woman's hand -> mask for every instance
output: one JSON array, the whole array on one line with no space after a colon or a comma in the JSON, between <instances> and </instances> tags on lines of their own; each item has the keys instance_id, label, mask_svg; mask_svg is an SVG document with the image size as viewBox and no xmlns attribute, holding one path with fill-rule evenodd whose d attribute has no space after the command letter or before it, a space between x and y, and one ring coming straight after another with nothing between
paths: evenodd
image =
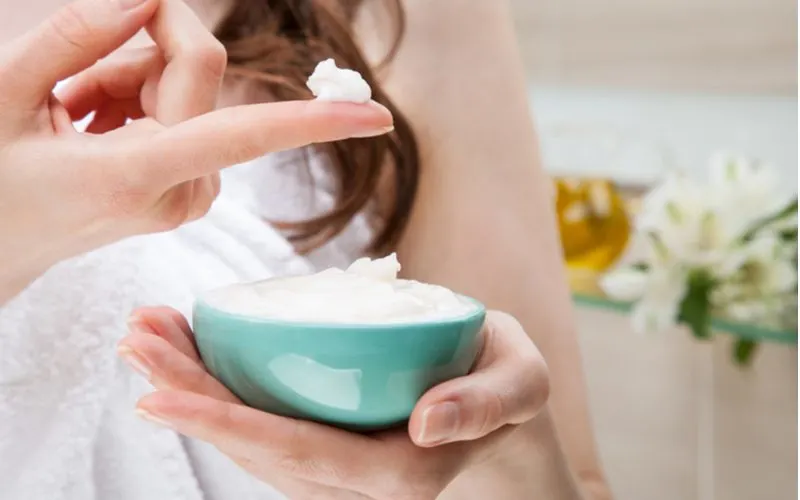
<instances>
[{"instance_id":1,"label":"woman's hand","mask_svg":"<svg viewBox=\"0 0 800 500\"><path fill-rule=\"evenodd\" d=\"M356 136L380 135L392 127L390 112L376 104L364 105L307 101L245 106L214 111L227 57L223 48L180 0L76 0L24 37L0 48L0 263L0 306L55 262L132 235L167 230L204 215L219 191L218 170L271 152ZM156 46L115 54L114 58L97 62L117 49L142 28L146 28ZM71 121L95 112L87 134L76 131ZM59 99L51 93L57 82L77 75Z\"/></svg>"},{"instance_id":2,"label":"woman's hand","mask_svg":"<svg viewBox=\"0 0 800 500\"><path fill-rule=\"evenodd\" d=\"M141 416L185 434L211 443L250 473L295 498L363 498L381 500L433 500L462 472L491 458L518 425L533 418L546 402L549 388L547 368L540 354L516 320L502 313L490 312L482 334L483 348L472 374L435 386L421 398L413 412L407 429L368 435L355 434L315 423L276 416L247 407L206 371L197 351L187 322L178 312L164 307L138 310L131 319L131 333L119 344L119 354L154 385L158 391L141 399L137 409Z\"/></svg>"}]
</instances>

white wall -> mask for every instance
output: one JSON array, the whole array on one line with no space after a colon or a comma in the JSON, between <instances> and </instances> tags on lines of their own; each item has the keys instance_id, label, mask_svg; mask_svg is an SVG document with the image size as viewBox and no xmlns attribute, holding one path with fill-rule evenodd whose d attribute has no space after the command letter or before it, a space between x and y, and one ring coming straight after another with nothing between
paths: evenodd
<instances>
[{"instance_id":1,"label":"white wall","mask_svg":"<svg viewBox=\"0 0 800 500\"><path fill-rule=\"evenodd\" d=\"M538 83L553 84L619 86L669 90L795 94L797 79L797 1L792 0L511 0L522 49L531 77Z\"/></svg>"},{"instance_id":2,"label":"white wall","mask_svg":"<svg viewBox=\"0 0 800 500\"><path fill-rule=\"evenodd\" d=\"M797 99L793 97L660 93L543 87L534 87L530 90L532 110L540 133L546 168L554 173L574 172L592 174L609 174L620 180L648 181L657 177L666 168L676 166L702 175L709 154L720 149L735 151L772 164L779 171L789 187L796 190L798 177L797 120ZM596 138L617 142L622 154L604 165L603 155L594 155ZM565 141L554 137L554 131L578 130L574 147L568 148ZM599 156L595 162L583 157L573 161L580 149L584 149L587 157Z\"/></svg>"}]
</instances>

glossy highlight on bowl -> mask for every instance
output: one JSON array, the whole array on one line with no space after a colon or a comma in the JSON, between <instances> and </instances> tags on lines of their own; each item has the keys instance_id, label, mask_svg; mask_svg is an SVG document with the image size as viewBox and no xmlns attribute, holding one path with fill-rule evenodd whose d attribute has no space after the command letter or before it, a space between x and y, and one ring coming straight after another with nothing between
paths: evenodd
<instances>
[{"instance_id":1,"label":"glossy highlight on bowl","mask_svg":"<svg viewBox=\"0 0 800 500\"><path fill-rule=\"evenodd\" d=\"M485 318L485 307L473 299L462 297L475 305L475 310L464 316L427 321L399 323L353 324L298 322L237 315L212 307L201 299L194 303L193 325L199 350L208 370L249 406L272 413L321 422L351 430L370 431L388 428L405 422L422 394L436 384L467 374L474 362L479 348L479 334Z\"/></svg>"}]
</instances>

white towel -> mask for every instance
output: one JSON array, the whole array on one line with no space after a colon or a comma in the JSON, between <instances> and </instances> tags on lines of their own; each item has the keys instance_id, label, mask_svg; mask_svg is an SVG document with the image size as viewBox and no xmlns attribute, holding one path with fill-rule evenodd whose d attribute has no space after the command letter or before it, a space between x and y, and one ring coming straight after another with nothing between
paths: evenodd
<instances>
[{"instance_id":1,"label":"white towel","mask_svg":"<svg viewBox=\"0 0 800 500\"><path fill-rule=\"evenodd\" d=\"M0 307L0 500L182 500L272 500L281 496L248 476L215 450L138 419L133 412L135 400L152 388L115 357L115 345L126 332L125 319L133 307L169 303L188 315L195 293L229 283L261 279L276 275L313 271L311 262L296 255L284 238L263 222L259 208L248 203L242 189L271 182L269 176L252 180L253 168L266 168L263 161L236 167L223 178L223 193L207 217L173 232L132 238L57 265L10 303ZM341 264L356 257L348 252L364 240L364 221L344 239L347 250L332 251Z\"/></svg>"}]
</instances>

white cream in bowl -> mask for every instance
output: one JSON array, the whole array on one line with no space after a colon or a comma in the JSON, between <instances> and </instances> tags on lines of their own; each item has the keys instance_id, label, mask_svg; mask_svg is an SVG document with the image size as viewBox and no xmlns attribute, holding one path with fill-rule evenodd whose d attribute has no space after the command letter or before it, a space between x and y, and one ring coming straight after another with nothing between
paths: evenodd
<instances>
[{"instance_id":1,"label":"white cream in bowl","mask_svg":"<svg viewBox=\"0 0 800 500\"><path fill-rule=\"evenodd\" d=\"M247 284L239 284L216 290L204 296L203 301L209 306L228 313L258 318L313 323L374 324L413 323L463 317L479 310L478 305L444 287L398 278L400 265L393 254L382 259L372 260L365 258L358 260L345 270L333 268L311 275L280 278Z\"/></svg>"}]
</instances>

